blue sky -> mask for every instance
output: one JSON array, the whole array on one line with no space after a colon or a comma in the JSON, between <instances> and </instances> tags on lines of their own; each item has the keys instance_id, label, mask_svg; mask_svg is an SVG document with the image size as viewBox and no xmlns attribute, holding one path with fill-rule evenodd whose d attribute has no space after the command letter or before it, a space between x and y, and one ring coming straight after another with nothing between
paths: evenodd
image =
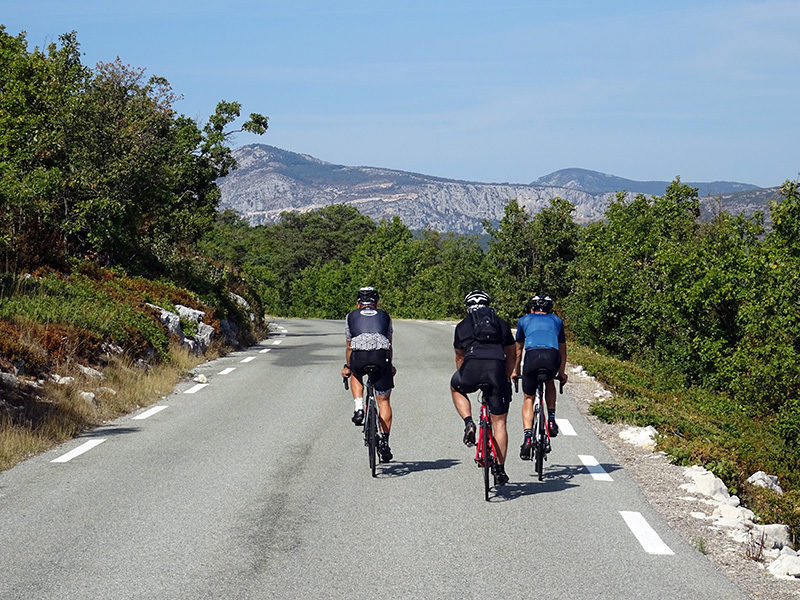
<instances>
[{"instance_id":1,"label":"blue sky","mask_svg":"<svg viewBox=\"0 0 800 600\"><path fill-rule=\"evenodd\" d=\"M340 164L378 166L472 181L526 183L560 168L581 167L638 180L670 180L679 174L684 181L733 180L771 187L800 173L800 2L673 1L417 1L389 2L342 0L334 2L275 1L135 0L119 3L102 0L0 0L0 21L12 36L26 30L30 48L44 45L75 29L88 65L117 58L166 78L183 98L175 109L203 122L221 99L241 101L244 112L260 112L270 117L270 129L262 138L238 134L234 146L258 141Z\"/></svg>"}]
</instances>

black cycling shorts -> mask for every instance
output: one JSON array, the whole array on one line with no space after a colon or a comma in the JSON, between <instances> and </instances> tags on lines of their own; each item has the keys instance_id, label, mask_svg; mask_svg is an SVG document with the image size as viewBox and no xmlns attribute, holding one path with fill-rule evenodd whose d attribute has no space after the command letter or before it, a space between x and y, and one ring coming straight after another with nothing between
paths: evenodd
<instances>
[{"instance_id":1,"label":"black cycling shorts","mask_svg":"<svg viewBox=\"0 0 800 600\"><path fill-rule=\"evenodd\" d=\"M511 400L511 388L510 381L507 375L504 361L493 359L484 359L472 358L464 361L460 369L454 373L451 379L451 386L457 391L465 395L477 391L480 384L486 383L491 386L486 392L489 412L494 415L502 415L507 414Z\"/></svg>"},{"instance_id":2,"label":"black cycling shorts","mask_svg":"<svg viewBox=\"0 0 800 600\"><path fill-rule=\"evenodd\" d=\"M537 384L536 371L542 369L546 370L548 375L548 379L554 379L558 373L561 365L561 356L559 350L551 348L532 348L525 351L522 378L523 393L531 396L535 395Z\"/></svg>"},{"instance_id":3,"label":"black cycling shorts","mask_svg":"<svg viewBox=\"0 0 800 600\"><path fill-rule=\"evenodd\" d=\"M350 367L353 374L363 383L362 379L365 372L365 367L370 364L378 366L379 372L370 378L376 392L387 392L394 388L390 355L388 350L352 350L350 357Z\"/></svg>"}]
</instances>

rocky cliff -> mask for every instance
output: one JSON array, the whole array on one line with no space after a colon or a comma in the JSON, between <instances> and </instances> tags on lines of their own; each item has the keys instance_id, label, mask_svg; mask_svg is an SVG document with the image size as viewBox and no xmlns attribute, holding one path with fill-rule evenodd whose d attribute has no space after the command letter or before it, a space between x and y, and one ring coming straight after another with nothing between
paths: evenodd
<instances>
[{"instance_id":1,"label":"rocky cliff","mask_svg":"<svg viewBox=\"0 0 800 600\"><path fill-rule=\"evenodd\" d=\"M361 212L377 220L399 216L409 228L470 233L483 233L482 221L486 219L496 222L502 218L506 202L514 198L532 214L549 204L550 199L557 196L565 199L577 206L574 215L577 222L599 220L617 190L609 191L608 186L615 183L606 181L606 189L599 191L587 191L573 172L566 184L552 185L542 178L533 184L483 183L453 180L382 168L344 166L324 162L310 156L290 152L266 145L249 145L233 151L240 168L218 182L222 193L220 209L231 208L254 224L275 222L283 211L306 211L337 203L353 205ZM727 198L720 202L714 201L710 211L725 210L728 203L751 213L747 200ZM649 193L632 187L619 187L633 193ZM595 179L603 174L587 171Z\"/></svg>"}]
</instances>

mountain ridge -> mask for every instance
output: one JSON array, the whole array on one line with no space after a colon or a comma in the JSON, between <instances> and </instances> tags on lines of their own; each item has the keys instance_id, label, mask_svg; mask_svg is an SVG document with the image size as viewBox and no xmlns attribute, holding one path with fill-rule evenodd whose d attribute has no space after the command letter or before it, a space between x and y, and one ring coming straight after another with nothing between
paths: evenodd
<instances>
[{"instance_id":1,"label":"mountain ridge","mask_svg":"<svg viewBox=\"0 0 800 600\"><path fill-rule=\"evenodd\" d=\"M532 215L548 205L551 199L558 196L575 204L575 221L583 223L599 220L619 189L631 194L648 193L638 186L607 189L617 183L654 183L665 186L656 195L662 195L669 182L638 182L584 169L564 169L539 178L533 184L489 183L451 179L380 167L341 165L320 160L310 155L298 153L263 144L251 144L232 151L240 167L218 182L221 192L220 209L232 209L255 225L276 222L284 211L306 211L338 203L356 206L362 213L376 220L398 216L412 229L431 229L464 233L482 233L484 220L496 223L502 218L506 203L514 198ZM732 182L714 182L730 192L702 200L708 214L731 208L749 214L764 207L764 196L772 197L773 189ZM747 194L758 196L753 202Z\"/></svg>"}]
</instances>

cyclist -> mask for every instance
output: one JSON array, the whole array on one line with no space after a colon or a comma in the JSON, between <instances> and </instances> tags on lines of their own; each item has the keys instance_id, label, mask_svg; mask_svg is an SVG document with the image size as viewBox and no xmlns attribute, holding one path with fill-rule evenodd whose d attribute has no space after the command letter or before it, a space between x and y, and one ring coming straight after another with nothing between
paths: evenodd
<instances>
[{"instance_id":1,"label":"cyclist","mask_svg":"<svg viewBox=\"0 0 800 600\"><path fill-rule=\"evenodd\" d=\"M508 409L511 398L510 376L516 363L516 347L509 324L495 314L489 306L491 301L487 293L481 290L473 290L466 295L464 301L468 316L456 325L454 337L454 345L457 370L451 378L451 392L454 405L465 424L463 442L468 446L475 446L476 426L471 415L471 404L466 394L478 391L480 384L489 384L490 388L486 392L497 462L493 472L495 487L509 482L504 466L508 442L506 425Z\"/></svg>"},{"instance_id":2,"label":"cyclist","mask_svg":"<svg viewBox=\"0 0 800 600\"><path fill-rule=\"evenodd\" d=\"M379 365L380 370L373 379L380 416L380 424L382 435L379 450L382 462L388 462L393 458L389 444L389 437L392 420L392 411L390 403L391 390L394 386L393 377L396 371L392 365L392 338L393 330L391 318L386 312L378 308L379 293L373 287L361 287L357 294L357 308L347 314L345 326L346 346L346 361L341 372L342 377L349 377L355 408L352 418L353 423L357 426L363 425L364 413L363 384L364 366L371 364Z\"/></svg>"},{"instance_id":3,"label":"cyclist","mask_svg":"<svg viewBox=\"0 0 800 600\"><path fill-rule=\"evenodd\" d=\"M537 384L535 373L537 369L546 369L549 377L545 384L545 400L549 414L548 425L551 437L558 435L558 428L555 421L556 401L556 392L553 378L558 378L565 384L568 376L565 372L567 351L563 322L558 316L552 313L553 301L549 296L534 295L530 302L530 312L519 319L516 333L517 358L512 377L519 377L523 348L525 352L522 380L524 396L522 411L524 439L520 449L520 459L531 461L532 433L534 410L533 405Z\"/></svg>"}]
</instances>

